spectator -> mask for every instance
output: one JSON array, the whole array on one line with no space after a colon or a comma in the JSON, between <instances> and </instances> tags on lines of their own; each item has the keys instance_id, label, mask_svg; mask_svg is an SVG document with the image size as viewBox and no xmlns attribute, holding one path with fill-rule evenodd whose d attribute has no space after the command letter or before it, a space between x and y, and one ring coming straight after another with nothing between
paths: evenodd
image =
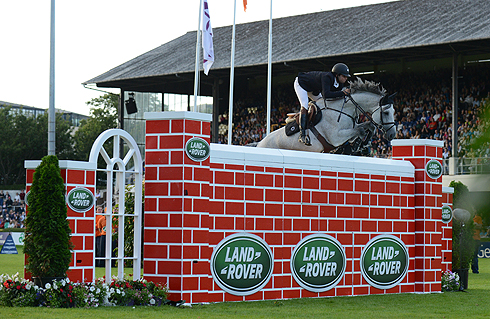
<instances>
[{"instance_id":1,"label":"spectator","mask_svg":"<svg viewBox=\"0 0 490 319\"><path fill-rule=\"evenodd\" d=\"M23 204L25 203L25 194L26 196L25 190L22 190L20 194L19 193L20 199L20 203Z\"/></svg>"},{"instance_id":2,"label":"spectator","mask_svg":"<svg viewBox=\"0 0 490 319\"><path fill-rule=\"evenodd\" d=\"M101 215L105 212L102 206L97 206L96 211L96 222L95 226L96 246L96 257L105 257L106 239L106 219L105 215ZM105 261L96 259L96 267L104 267Z\"/></svg>"}]
</instances>

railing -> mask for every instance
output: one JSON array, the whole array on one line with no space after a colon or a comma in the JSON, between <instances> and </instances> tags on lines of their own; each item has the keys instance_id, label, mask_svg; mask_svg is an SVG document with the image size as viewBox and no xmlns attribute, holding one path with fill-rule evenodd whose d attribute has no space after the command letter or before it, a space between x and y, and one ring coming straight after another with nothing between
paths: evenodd
<instances>
[{"instance_id":1,"label":"railing","mask_svg":"<svg viewBox=\"0 0 490 319\"><path fill-rule=\"evenodd\" d=\"M463 157L461 158L457 158L455 159L457 163L457 167L455 175L480 174L490 174L490 157L481 157L469 158ZM449 159L443 159L443 174L448 176L449 172Z\"/></svg>"}]
</instances>

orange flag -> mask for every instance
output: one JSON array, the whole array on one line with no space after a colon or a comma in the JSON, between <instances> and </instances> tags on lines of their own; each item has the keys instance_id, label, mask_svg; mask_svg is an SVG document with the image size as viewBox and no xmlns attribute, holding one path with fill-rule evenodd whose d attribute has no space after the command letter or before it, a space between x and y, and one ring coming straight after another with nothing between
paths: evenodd
<instances>
[{"instance_id":1,"label":"orange flag","mask_svg":"<svg viewBox=\"0 0 490 319\"><path fill-rule=\"evenodd\" d=\"M247 5L247 0L243 0L244 10L246 13Z\"/></svg>"}]
</instances>

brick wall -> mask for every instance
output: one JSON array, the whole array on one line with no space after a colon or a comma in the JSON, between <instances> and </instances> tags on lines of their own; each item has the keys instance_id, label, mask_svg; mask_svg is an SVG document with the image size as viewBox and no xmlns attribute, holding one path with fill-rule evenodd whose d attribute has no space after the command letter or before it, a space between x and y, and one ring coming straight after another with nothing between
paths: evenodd
<instances>
[{"instance_id":1,"label":"brick wall","mask_svg":"<svg viewBox=\"0 0 490 319\"><path fill-rule=\"evenodd\" d=\"M184 145L191 137L200 137L209 142L209 129L210 115L187 112L166 112L162 113L146 113L146 174L144 272L145 278L167 284L173 300L184 299L188 302L213 302L410 292L421 291L425 292L440 291L440 272L442 263L442 227L440 203L452 201L449 196L443 200L441 180L430 181L424 178L419 166L441 153L440 146L423 146L424 152L419 159L419 153L409 154L405 146L394 152L401 161L245 147L211 144L211 157L202 162L191 161L185 154ZM250 295L242 296L224 292L211 277L209 259L214 248L226 237L237 232L246 232L262 237L272 250L274 270L271 278L262 289ZM331 289L321 292L313 292L302 288L291 275L290 257L295 246L305 237L316 232L330 235L342 244L346 258L346 271L339 283ZM389 289L378 289L368 284L361 273L360 260L363 249L370 240L381 234L389 234L401 239L408 249L409 261L407 274L397 286ZM450 240L446 240L444 249L447 259ZM421 152L418 147L412 146L411 151Z\"/></svg>"},{"instance_id":2,"label":"brick wall","mask_svg":"<svg viewBox=\"0 0 490 319\"><path fill-rule=\"evenodd\" d=\"M452 220L448 223L443 223L442 226L442 271L452 270ZM443 187L442 189L443 193L441 198L441 202L439 204L440 207L446 205L452 208L453 197L454 189L451 187Z\"/></svg>"},{"instance_id":3,"label":"brick wall","mask_svg":"<svg viewBox=\"0 0 490 319\"><path fill-rule=\"evenodd\" d=\"M95 236L94 232L95 228L95 206L83 214L76 212L67 206L67 217L72 233L72 242L74 246L70 268L67 274L71 281L76 282L89 282L93 281L95 274L94 262L95 252ZM84 162L61 160L59 162L61 176L65 183L65 188L66 194L75 187L84 187L95 195L95 164ZM40 161L25 161L26 175L26 191L29 191L31 186L34 172ZM26 278L30 278L30 273L25 273Z\"/></svg>"},{"instance_id":4,"label":"brick wall","mask_svg":"<svg viewBox=\"0 0 490 319\"><path fill-rule=\"evenodd\" d=\"M442 175L435 179L427 174L426 169L426 165L431 159L442 163L442 153L443 141L429 140L398 140L392 141L393 149L393 159L399 159L410 161L415 167L415 255L415 279L417 292L436 292L441 291L442 246Z\"/></svg>"}]
</instances>

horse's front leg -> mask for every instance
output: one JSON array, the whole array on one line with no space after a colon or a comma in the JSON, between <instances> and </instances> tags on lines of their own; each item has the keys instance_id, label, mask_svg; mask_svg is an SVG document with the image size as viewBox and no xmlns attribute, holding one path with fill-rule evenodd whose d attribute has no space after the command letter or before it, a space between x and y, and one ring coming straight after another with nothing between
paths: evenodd
<instances>
[{"instance_id":1,"label":"horse's front leg","mask_svg":"<svg viewBox=\"0 0 490 319\"><path fill-rule=\"evenodd\" d=\"M355 128L358 132L358 135L353 137L360 137L360 138L363 142L367 136L370 135L372 136L373 132L374 132L375 128L374 124L370 122L362 122L364 123L356 124Z\"/></svg>"}]
</instances>

